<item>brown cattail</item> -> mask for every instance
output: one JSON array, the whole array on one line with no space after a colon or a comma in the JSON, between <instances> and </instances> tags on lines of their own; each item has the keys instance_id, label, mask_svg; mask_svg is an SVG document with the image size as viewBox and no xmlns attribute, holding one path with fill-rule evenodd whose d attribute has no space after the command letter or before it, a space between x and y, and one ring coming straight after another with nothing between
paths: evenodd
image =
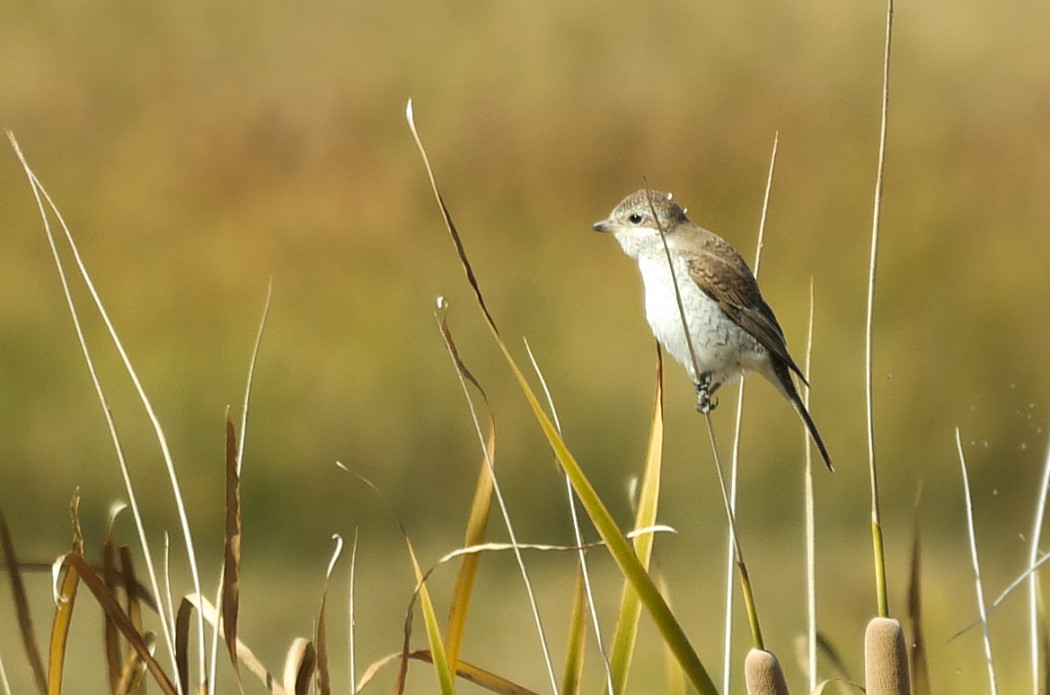
<instances>
[{"instance_id":1,"label":"brown cattail","mask_svg":"<svg viewBox=\"0 0 1050 695\"><path fill-rule=\"evenodd\" d=\"M865 637L865 682L867 695L911 695L908 659L904 631L896 619L877 617L869 622Z\"/></svg>"},{"instance_id":2,"label":"brown cattail","mask_svg":"<svg viewBox=\"0 0 1050 695\"><path fill-rule=\"evenodd\" d=\"M745 661L745 679L748 695L788 695L789 690L781 667L775 656L770 652L757 649L750 649Z\"/></svg>"}]
</instances>

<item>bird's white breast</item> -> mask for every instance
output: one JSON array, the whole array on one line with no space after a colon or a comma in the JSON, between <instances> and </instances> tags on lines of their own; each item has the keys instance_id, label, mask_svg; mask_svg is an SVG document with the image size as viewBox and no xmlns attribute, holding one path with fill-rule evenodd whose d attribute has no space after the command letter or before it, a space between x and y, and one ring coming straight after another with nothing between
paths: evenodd
<instances>
[{"instance_id":1,"label":"bird's white breast","mask_svg":"<svg viewBox=\"0 0 1050 695\"><path fill-rule=\"evenodd\" d=\"M700 372L713 372L712 382L722 384L741 377L745 371L761 370L768 359L766 352L756 339L733 322L720 308L717 302L700 290L690 277L685 262L680 258L676 258L675 272ZM665 255L654 258L642 256L638 259L645 289L646 316L654 334L668 352L685 367L695 383L697 379L676 298L672 276Z\"/></svg>"}]
</instances>

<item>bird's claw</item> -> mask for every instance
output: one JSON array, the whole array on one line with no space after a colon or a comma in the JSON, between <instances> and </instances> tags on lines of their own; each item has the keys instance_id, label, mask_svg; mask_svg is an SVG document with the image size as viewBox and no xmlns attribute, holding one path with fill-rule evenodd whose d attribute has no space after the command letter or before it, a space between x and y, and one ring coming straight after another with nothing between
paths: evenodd
<instances>
[{"instance_id":1,"label":"bird's claw","mask_svg":"<svg viewBox=\"0 0 1050 695\"><path fill-rule=\"evenodd\" d=\"M695 384L695 388L697 396L697 411L702 414L706 415L718 407L718 399L713 397L720 384L716 383L712 385L712 372L705 372L700 375L699 379Z\"/></svg>"}]
</instances>

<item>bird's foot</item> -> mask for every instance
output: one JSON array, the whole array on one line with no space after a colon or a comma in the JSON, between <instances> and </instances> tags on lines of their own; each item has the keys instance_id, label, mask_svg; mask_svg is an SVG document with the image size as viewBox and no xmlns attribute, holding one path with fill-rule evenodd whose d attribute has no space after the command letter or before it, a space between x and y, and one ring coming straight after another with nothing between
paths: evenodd
<instances>
[{"instance_id":1,"label":"bird's foot","mask_svg":"<svg viewBox=\"0 0 1050 695\"><path fill-rule=\"evenodd\" d=\"M702 373L694 386L697 394L697 403L696 408L699 413L706 415L718 407L718 399L713 397L715 393L721 385L720 381L712 383L713 372L708 371Z\"/></svg>"}]
</instances>

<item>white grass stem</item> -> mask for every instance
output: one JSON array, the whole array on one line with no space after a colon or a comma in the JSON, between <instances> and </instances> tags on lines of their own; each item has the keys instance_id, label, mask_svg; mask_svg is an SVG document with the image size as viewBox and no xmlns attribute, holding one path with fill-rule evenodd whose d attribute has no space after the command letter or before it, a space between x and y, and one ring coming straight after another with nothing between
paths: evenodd
<instances>
[{"instance_id":1,"label":"white grass stem","mask_svg":"<svg viewBox=\"0 0 1050 695\"><path fill-rule=\"evenodd\" d=\"M962 473L967 524L975 581L977 601L982 632L986 663L988 672L990 692L994 695L998 693L991 642L990 637L987 611L980 571L979 557L976 542L972 503L972 498L965 458L962 447L960 430L956 428L956 442Z\"/></svg>"},{"instance_id":2,"label":"white grass stem","mask_svg":"<svg viewBox=\"0 0 1050 695\"><path fill-rule=\"evenodd\" d=\"M1033 695L1038 695L1042 694L1040 675L1040 665L1039 612L1038 608L1039 596L1039 576L1034 570L1028 578L1029 596L1029 622L1031 666ZM1044 465L1035 517L1031 534L1031 541L1029 557L1029 567L1036 567L1042 530L1050 485L1050 447L1048 447L1047 457Z\"/></svg>"},{"instance_id":3,"label":"white grass stem","mask_svg":"<svg viewBox=\"0 0 1050 695\"><path fill-rule=\"evenodd\" d=\"M557 695L559 691L549 647L535 595L511 519L487 445L485 436L475 404L466 381L458 365L451 345L446 343L457 376L466 399L474 426L492 481L494 493L503 518L525 588L535 623L553 693ZM438 300L438 308L441 313L447 310L447 303L443 298ZM439 326L442 320L438 317Z\"/></svg>"},{"instance_id":4,"label":"white grass stem","mask_svg":"<svg viewBox=\"0 0 1050 695\"><path fill-rule=\"evenodd\" d=\"M201 584L193 541L172 455L160 422L94 285L74 239L60 212L41 183L27 165L13 137L8 134L35 189L43 195L60 224L78 269L113 342L151 423L161 449L170 484L177 508L195 593L201 595ZM205 646L203 621L198 621L198 666L201 682L206 678L205 661ZM52 245L53 251L57 254L57 249Z\"/></svg>"},{"instance_id":5,"label":"white grass stem","mask_svg":"<svg viewBox=\"0 0 1050 695\"><path fill-rule=\"evenodd\" d=\"M578 555L589 611L594 629L595 637L605 671L607 693L614 695L613 676L601 629L594 598L585 548L579 521L576 498L569 475L565 475L566 490L575 540L578 547ZM527 339L523 339L528 357L542 388L550 410L552 419L558 432L562 434L560 422L548 385Z\"/></svg>"},{"instance_id":6,"label":"white grass stem","mask_svg":"<svg viewBox=\"0 0 1050 695\"><path fill-rule=\"evenodd\" d=\"M349 683L351 695L356 692L355 640L355 589L356 567L356 558L358 547L358 530L356 527L351 552L349 579L348 618L349 618L348 629L349 675Z\"/></svg>"},{"instance_id":7,"label":"white grass stem","mask_svg":"<svg viewBox=\"0 0 1050 695\"><path fill-rule=\"evenodd\" d=\"M807 593L807 652L809 693L815 692L817 685L816 586L815 531L815 504L812 449L808 432L803 428L805 455L804 492L805 506L806 585ZM809 314L805 363L806 380L810 378L813 341L814 313L814 285L811 277L809 289ZM808 411L810 404L810 389L804 383L802 397Z\"/></svg>"},{"instance_id":8,"label":"white grass stem","mask_svg":"<svg viewBox=\"0 0 1050 695\"><path fill-rule=\"evenodd\" d=\"M733 608L736 567L734 550L735 542L732 525L728 531L725 582L725 608L723 670L723 692L727 694L730 690L731 677ZM738 387L738 395L731 463L729 502L731 511L735 514L736 510L739 460L746 381L742 379ZM765 230L777 153L779 137L778 130L774 138L762 207L753 272L757 281L765 238Z\"/></svg>"},{"instance_id":9,"label":"white grass stem","mask_svg":"<svg viewBox=\"0 0 1050 695\"><path fill-rule=\"evenodd\" d=\"M147 569L151 588L156 597L161 628L173 670L177 670L175 657L173 628L174 614L165 611L161 599L162 595L147 537L123 448L109 404L93 361L73 298L64 266L60 256L44 203L45 200L66 233L67 239L71 237L60 212L26 160L12 132L7 130L7 136L28 178L46 234L81 349L86 361L90 377L101 405L115 450Z\"/></svg>"}]
</instances>

